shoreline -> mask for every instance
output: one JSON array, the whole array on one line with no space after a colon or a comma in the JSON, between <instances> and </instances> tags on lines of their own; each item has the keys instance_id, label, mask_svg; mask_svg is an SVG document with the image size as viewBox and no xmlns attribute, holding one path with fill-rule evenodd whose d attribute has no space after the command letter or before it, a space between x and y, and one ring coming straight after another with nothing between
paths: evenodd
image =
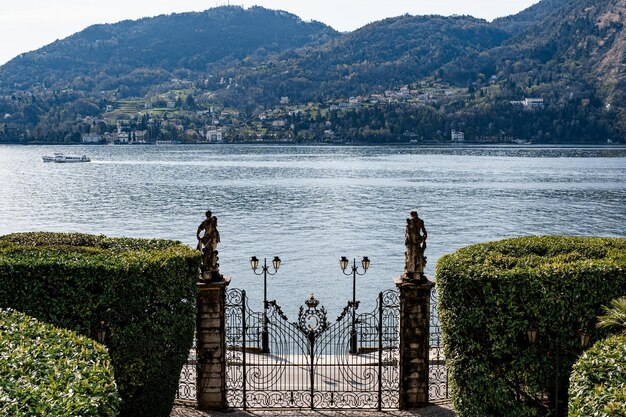
<instances>
[{"instance_id":1,"label":"shoreline","mask_svg":"<svg viewBox=\"0 0 626 417\"><path fill-rule=\"evenodd\" d=\"M398 147L421 148L500 148L584 148L621 149L626 148L626 143L613 143L609 144L603 143L559 143L555 144L531 143L484 143L478 142L450 143L427 142L418 144L412 143L366 143L362 142L350 143L307 143L309 144L291 142L287 143L278 141L268 142L253 142L234 142L216 143L200 142L194 143L160 144L153 143L145 144L105 144L83 143L59 143L55 142L29 143L25 144L14 142L0 143L0 146L62 146L75 147L79 146L90 147L98 147L113 146L117 148L160 147L215 146L255 146L262 147L267 146L278 147Z\"/></svg>"}]
</instances>

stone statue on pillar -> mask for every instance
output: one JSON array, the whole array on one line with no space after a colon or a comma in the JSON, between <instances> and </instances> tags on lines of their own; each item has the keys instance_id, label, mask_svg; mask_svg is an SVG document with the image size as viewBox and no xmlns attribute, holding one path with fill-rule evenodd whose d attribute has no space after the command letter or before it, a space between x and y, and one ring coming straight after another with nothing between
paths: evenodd
<instances>
[{"instance_id":1,"label":"stone statue on pillar","mask_svg":"<svg viewBox=\"0 0 626 417\"><path fill-rule=\"evenodd\" d=\"M426 247L427 234L423 220L419 218L416 211L411 211L410 216L407 220L405 239L406 250L405 255L405 270L403 278L409 281L422 281L426 279L424 272L426 264L426 258L424 254Z\"/></svg>"},{"instance_id":2,"label":"stone statue on pillar","mask_svg":"<svg viewBox=\"0 0 626 417\"><path fill-rule=\"evenodd\" d=\"M424 272L426 264L425 252L427 235L423 220L419 218L416 211L411 211L406 223L405 242L406 246L405 259L405 272L394 280L399 290L399 315L398 319L399 329L398 349L399 371L399 409L404 410L428 406L429 395L430 323L431 299L432 293L435 283L428 280Z\"/></svg>"},{"instance_id":3,"label":"stone statue on pillar","mask_svg":"<svg viewBox=\"0 0 626 417\"><path fill-rule=\"evenodd\" d=\"M220 236L217 227L217 219L209 209L205 214L206 218L199 226L197 230L197 241L198 239L197 250L201 251L202 255L201 274L201 279L206 282L214 282L222 280L223 276L219 272L219 260L217 246L220 241Z\"/></svg>"}]
</instances>

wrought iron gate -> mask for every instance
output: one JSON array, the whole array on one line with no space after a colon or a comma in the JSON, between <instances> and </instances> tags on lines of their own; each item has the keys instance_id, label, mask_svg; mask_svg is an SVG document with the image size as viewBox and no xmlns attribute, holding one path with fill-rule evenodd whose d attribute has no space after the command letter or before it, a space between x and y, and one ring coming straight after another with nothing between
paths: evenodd
<instances>
[{"instance_id":1,"label":"wrought iron gate","mask_svg":"<svg viewBox=\"0 0 626 417\"><path fill-rule=\"evenodd\" d=\"M189 353L187 361L181 371L179 382L179 387L176 396L176 400L185 403L190 403L195 405L197 401L197 366L198 366L196 358L196 337L195 334L192 348Z\"/></svg>"},{"instance_id":2,"label":"wrought iron gate","mask_svg":"<svg viewBox=\"0 0 626 417\"><path fill-rule=\"evenodd\" d=\"M436 287L433 287L430 295L430 321L429 344L429 402L444 402L449 401L448 380L448 376L443 349L443 344L439 322Z\"/></svg>"},{"instance_id":3,"label":"wrought iron gate","mask_svg":"<svg viewBox=\"0 0 626 417\"><path fill-rule=\"evenodd\" d=\"M268 302L266 313L253 311L249 308L245 290L231 289L226 294L227 384L227 401L230 407L271 409L278 408L340 409L349 408L392 409L398 407L398 338L398 295L395 290L389 290L379 294L376 308L372 313L357 314L358 303L348 303L337 319L331 322L324 307L312 296L300 310L297 320L291 323L276 302Z\"/></svg>"}]
</instances>

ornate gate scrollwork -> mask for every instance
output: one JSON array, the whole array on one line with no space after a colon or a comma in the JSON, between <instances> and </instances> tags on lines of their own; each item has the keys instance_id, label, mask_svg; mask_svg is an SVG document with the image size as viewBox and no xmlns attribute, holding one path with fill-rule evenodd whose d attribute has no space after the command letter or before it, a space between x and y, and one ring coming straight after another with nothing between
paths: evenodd
<instances>
[{"instance_id":1,"label":"ornate gate scrollwork","mask_svg":"<svg viewBox=\"0 0 626 417\"><path fill-rule=\"evenodd\" d=\"M439 324L436 287L432 288L430 296L430 321L429 344L429 402L444 402L449 400L448 381L448 376L443 349L443 344L440 325Z\"/></svg>"},{"instance_id":2,"label":"ornate gate scrollwork","mask_svg":"<svg viewBox=\"0 0 626 417\"><path fill-rule=\"evenodd\" d=\"M297 324L300 330L308 336L309 340L314 340L328 328L328 324L326 311L324 307L322 307L318 310L319 301L315 299L313 294L311 294L310 298L304 302L308 308L300 307Z\"/></svg>"},{"instance_id":3,"label":"ornate gate scrollwork","mask_svg":"<svg viewBox=\"0 0 626 417\"><path fill-rule=\"evenodd\" d=\"M300 309L297 320L291 323L276 302L268 302L267 316L249 309L245 291L234 289L227 291L226 307L227 349L227 400L230 407L267 409L284 408L335 409L348 408L392 409L398 407L398 293L390 290L379 295L376 309L372 313L356 314L358 303L349 303L334 322L328 321L326 309L312 295ZM264 318L269 335L269 353L261 353L261 347ZM358 351L350 354L350 345L353 332L357 334ZM354 329L350 313L355 313Z\"/></svg>"}]
</instances>

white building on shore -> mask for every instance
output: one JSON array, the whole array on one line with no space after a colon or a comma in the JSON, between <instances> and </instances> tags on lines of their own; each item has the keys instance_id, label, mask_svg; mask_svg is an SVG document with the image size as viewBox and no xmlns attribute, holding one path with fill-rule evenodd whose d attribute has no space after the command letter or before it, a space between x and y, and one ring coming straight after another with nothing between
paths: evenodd
<instances>
[{"instance_id":1,"label":"white building on shore","mask_svg":"<svg viewBox=\"0 0 626 417\"><path fill-rule=\"evenodd\" d=\"M95 143L99 143L103 141L103 137L99 134L95 133L86 133L84 134L83 134L81 139L83 144L84 143L91 144Z\"/></svg>"},{"instance_id":2,"label":"white building on shore","mask_svg":"<svg viewBox=\"0 0 626 417\"><path fill-rule=\"evenodd\" d=\"M210 142L218 142L218 143L223 141L222 133L222 129L220 128L213 127L209 127L207 131L206 132L206 139Z\"/></svg>"},{"instance_id":3,"label":"white building on shore","mask_svg":"<svg viewBox=\"0 0 626 417\"><path fill-rule=\"evenodd\" d=\"M461 143L465 141L464 132L460 131L452 130L451 134L451 138L452 142L457 143Z\"/></svg>"}]
</instances>

